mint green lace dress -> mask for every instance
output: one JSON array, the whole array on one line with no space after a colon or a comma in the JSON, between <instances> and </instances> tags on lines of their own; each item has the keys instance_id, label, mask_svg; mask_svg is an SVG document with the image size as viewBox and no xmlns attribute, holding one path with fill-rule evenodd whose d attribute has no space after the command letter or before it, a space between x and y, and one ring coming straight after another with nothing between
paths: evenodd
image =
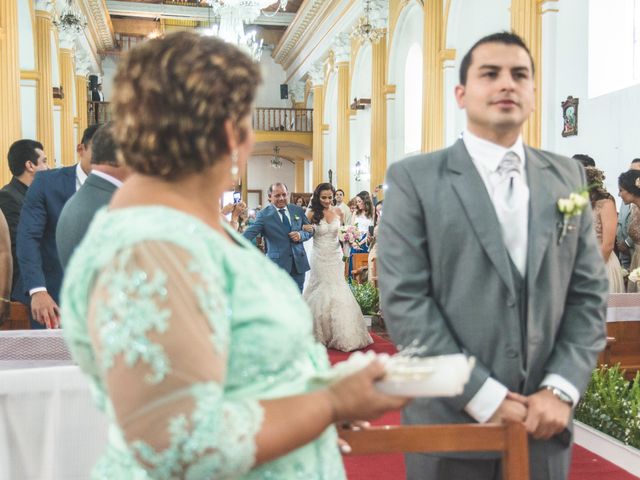
<instances>
[{"instance_id":1,"label":"mint green lace dress","mask_svg":"<svg viewBox=\"0 0 640 480\"><path fill-rule=\"evenodd\" d=\"M229 229L235 245L194 217L166 207L137 207L99 212L66 270L61 300L64 333L75 360L92 379L98 404L110 418L108 449L93 470L93 478L114 480L161 479L315 479L336 480L345 478L334 427L328 428L318 439L278 459L252 469L256 454L255 437L261 427L264 414L258 400L293 395L311 391L310 378L317 372L329 368L326 352L312 337L312 317L292 279L243 238Z\"/></svg>"}]
</instances>

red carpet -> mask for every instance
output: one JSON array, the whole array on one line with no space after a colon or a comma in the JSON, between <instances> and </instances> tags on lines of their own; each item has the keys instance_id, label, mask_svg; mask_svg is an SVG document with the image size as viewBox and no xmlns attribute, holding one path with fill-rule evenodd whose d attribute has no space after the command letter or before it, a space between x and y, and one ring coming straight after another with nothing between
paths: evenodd
<instances>
[{"instance_id":1,"label":"red carpet","mask_svg":"<svg viewBox=\"0 0 640 480\"><path fill-rule=\"evenodd\" d=\"M398 454L391 454L387 455L373 455L347 456L343 457L347 474L349 480L403 480L405 475L403 456ZM574 444L572 461L569 480L636 480L639 478L619 468L613 464L585 449ZM372 350L378 353L385 353L394 354L396 350L392 343L372 333L374 343L362 351ZM391 412L371 423L375 425L396 425L400 423L400 412ZM349 353L328 349L329 357L333 364L348 358Z\"/></svg>"}]
</instances>

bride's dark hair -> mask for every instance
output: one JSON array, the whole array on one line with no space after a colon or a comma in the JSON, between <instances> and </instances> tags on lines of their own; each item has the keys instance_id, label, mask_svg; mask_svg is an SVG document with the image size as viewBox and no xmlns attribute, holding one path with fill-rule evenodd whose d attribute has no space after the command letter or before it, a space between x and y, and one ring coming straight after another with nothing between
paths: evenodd
<instances>
[{"instance_id":1,"label":"bride's dark hair","mask_svg":"<svg viewBox=\"0 0 640 480\"><path fill-rule=\"evenodd\" d=\"M324 217L324 208L320 201L320 194L322 191L331 190L335 198L336 191L334 187L331 183L321 183L316 187L312 196L310 207L313 213L311 221L312 224L319 224L321 219Z\"/></svg>"}]
</instances>

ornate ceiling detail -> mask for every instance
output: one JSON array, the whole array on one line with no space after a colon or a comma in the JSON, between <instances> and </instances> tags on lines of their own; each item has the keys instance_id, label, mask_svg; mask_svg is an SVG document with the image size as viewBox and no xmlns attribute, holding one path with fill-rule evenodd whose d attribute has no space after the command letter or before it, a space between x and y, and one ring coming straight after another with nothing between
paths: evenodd
<instances>
[{"instance_id":1,"label":"ornate ceiling detail","mask_svg":"<svg viewBox=\"0 0 640 480\"><path fill-rule=\"evenodd\" d=\"M106 6L105 0L77 0L83 9L89 23L88 28L92 38L99 52L115 48L113 30L109 13Z\"/></svg>"},{"instance_id":2,"label":"ornate ceiling detail","mask_svg":"<svg viewBox=\"0 0 640 480\"><path fill-rule=\"evenodd\" d=\"M303 40L314 32L323 19L323 14L330 6L332 2L325 0L307 0L300 8L294 20L286 31L277 47L274 51L273 56L276 62L282 65L286 69L297 54L301 45L305 43Z\"/></svg>"}]
</instances>

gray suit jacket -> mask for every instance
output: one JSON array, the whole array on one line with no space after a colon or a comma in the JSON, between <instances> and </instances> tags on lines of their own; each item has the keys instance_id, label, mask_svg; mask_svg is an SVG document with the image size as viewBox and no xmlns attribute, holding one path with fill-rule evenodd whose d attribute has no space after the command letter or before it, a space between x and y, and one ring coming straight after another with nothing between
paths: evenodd
<instances>
[{"instance_id":1,"label":"gray suit jacket","mask_svg":"<svg viewBox=\"0 0 640 480\"><path fill-rule=\"evenodd\" d=\"M56 243L61 265L65 269L70 257L85 235L96 212L102 207L108 204L117 188L114 184L94 174L90 174L82 186L69 200L65 205L60 215L56 230Z\"/></svg>"},{"instance_id":2,"label":"gray suit jacket","mask_svg":"<svg viewBox=\"0 0 640 480\"><path fill-rule=\"evenodd\" d=\"M588 382L598 354L604 348L607 283L603 260L593 231L591 210L587 207L581 215L571 218L568 235L559 243L561 217L556 204L559 199L586 185L585 173L574 160L526 147L526 170L530 193L528 260L526 277L527 295L526 331L522 332L509 260L495 211L485 186L461 139L451 147L431 154L412 157L391 166L388 171L385 210L379 230L379 273L382 307L391 336L396 344L409 345L414 341L426 347L426 356L466 352L478 361L461 396L445 399L421 399L410 404L405 410L405 420L414 423L462 423L475 421L462 410L490 375L511 390L528 395L536 391L547 372L560 375L583 392Z\"/></svg>"}]
</instances>

